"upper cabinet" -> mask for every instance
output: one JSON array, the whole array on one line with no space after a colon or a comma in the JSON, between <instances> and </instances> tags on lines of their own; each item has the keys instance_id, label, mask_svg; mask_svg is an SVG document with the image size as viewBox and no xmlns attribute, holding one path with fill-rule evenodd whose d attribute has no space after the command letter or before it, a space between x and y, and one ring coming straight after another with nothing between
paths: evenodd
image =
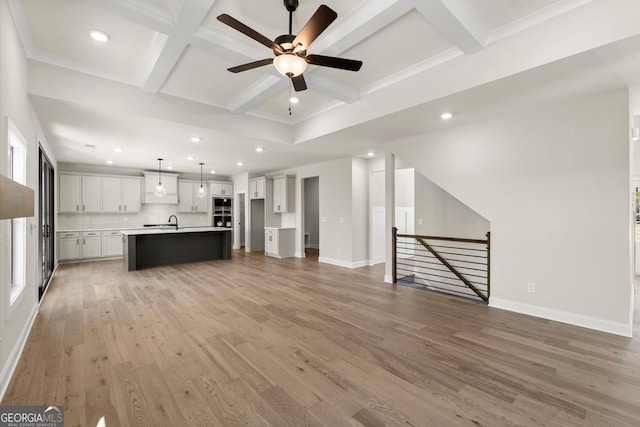
<instances>
[{"instance_id":1,"label":"upper cabinet","mask_svg":"<svg viewBox=\"0 0 640 427\"><path fill-rule=\"evenodd\" d=\"M210 184L210 188L211 196L233 196L233 182L213 181Z\"/></svg>"},{"instance_id":2,"label":"upper cabinet","mask_svg":"<svg viewBox=\"0 0 640 427\"><path fill-rule=\"evenodd\" d=\"M141 196L142 180L137 178L106 177L102 177L102 212L120 213L133 212L139 212L141 208Z\"/></svg>"},{"instance_id":3,"label":"upper cabinet","mask_svg":"<svg viewBox=\"0 0 640 427\"><path fill-rule=\"evenodd\" d=\"M59 178L59 213L114 213L139 212L141 205L141 179L132 177L81 175L69 173L60 173Z\"/></svg>"},{"instance_id":4,"label":"upper cabinet","mask_svg":"<svg viewBox=\"0 0 640 427\"><path fill-rule=\"evenodd\" d=\"M273 213L289 213L295 211L295 177L291 176L276 176L273 180Z\"/></svg>"},{"instance_id":5,"label":"upper cabinet","mask_svg":"<svg viewBox=\"0 0 640 427\"><path fill-rule=\"evenodd\" d=\"M250 199L265 199L265 183L266 181L264 177L259 177L261 178L256 178L249 180L249 187Z\"/></svg>"},{"instance_id":6,"label":"upper cabinet","mask_svg":"<svg viewBox=\"0 0 640 427\"><path fill-rule=\"evenodd\" d=\"M209 199L206 185L202 187L205 188L204 197L198 197L200 185L200 181L190 181L178 180L178 211L181 212L202 213L206 213L208 209L208 201Z\"/></svg>"},{"instance_id":7,"label":"upper cabinet","mask_svg":"<svg viewBox=\"0 0 640 427\"><path fill-rule=\"evenodd\" d=\"M92 213L101 211L101 194L102 178L98 176L87 176L67 174L59 174L59 212L64 213Z\"/></svg>"},{"instance_id":8,"label":"upper cabinet","mask_svg":"<svg viewBox=\"0 0 640 427\"><path fill-rule=\"evenodd\" d=\"M145 181L144 203L174 204L178 204L178 195L177 174L162 173L160 178L158 172L148 172L144 171ZM154 194L155 189L159 182L161 182L166 191L165 195L161 196L158 196Z\"/></svg>"}]
</instances>

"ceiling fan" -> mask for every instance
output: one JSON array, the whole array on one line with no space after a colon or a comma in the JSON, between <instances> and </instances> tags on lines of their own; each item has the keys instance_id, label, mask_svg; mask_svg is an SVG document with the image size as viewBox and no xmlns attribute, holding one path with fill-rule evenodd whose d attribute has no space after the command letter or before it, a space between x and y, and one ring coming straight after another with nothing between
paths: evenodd
<instances>
[{"instance_id":1,"label":"ceiling fan","mask_svg":"<svg viewBox=\"0 0 640 427\"><path fill-rule=\"evenodd\" d=\"M218 20L273 50L275 57L260 60L229 68L228 71L236 73L271 64L282 74L290 78L296 91L302 91L308 89L303 74L308 64L328 67L352 71L358 71L362 65L362 61L306 53L310 45L337 17L337 13L325 5L321 5L296 36L292 32L292 17L299 4L299 0L284 0L284 4L289 14L289 33L271 40L227 14L222 14L217 17Z\"/></svg>"}]
</instances>

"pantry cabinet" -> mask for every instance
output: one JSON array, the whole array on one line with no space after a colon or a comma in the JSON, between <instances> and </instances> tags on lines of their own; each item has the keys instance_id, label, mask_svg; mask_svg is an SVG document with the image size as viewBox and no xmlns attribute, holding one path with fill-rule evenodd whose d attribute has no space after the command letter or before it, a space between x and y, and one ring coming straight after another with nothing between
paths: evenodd
<instances>
[{"instance_id":1,"label":"pantry cabinet","mask_svg":"<svg viewBox=\"0 0 640 427\"><path fill-rule=\"evenodd\" d=\"M273 213L290 213L295 211L295 177L291 176L278 176L273 178Z\"/></svg>"},{"instance_id":2,"label":"pantry cabinet","mask_svg":"<svg viewBox=\"0 0 640 427\"><path fill-rule=\"evenodd\" d=\"M259 178L254 178L249 181L249 191L250 199L265 199L265 187L266 179L263 177Z\"/></svg>"}]
</instances>

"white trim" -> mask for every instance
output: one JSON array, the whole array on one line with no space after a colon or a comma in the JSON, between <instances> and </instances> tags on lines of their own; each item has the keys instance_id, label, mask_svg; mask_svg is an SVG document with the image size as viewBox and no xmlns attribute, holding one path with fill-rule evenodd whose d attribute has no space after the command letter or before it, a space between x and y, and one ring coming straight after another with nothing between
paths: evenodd
<instances>
[{"instance_id":1,"label":"white trim","mask_svg":"<svg viewBox=\"0 0 640 427\"><path fill-rule=\"evenodd\" d=\"M33 324L36 318L38 311L38 304L34 304L28 319L25 323L16 343L8 357L0 375L0 400L2 400L17 366Z\"/></svg>"},{"instance_id":2,"label":"white trim","mask_svg":"<svg viewBox=\"0 0 640 427\"><path fill-rule=\"evenodd\" d=\"M351 268L351 269L356 268L364 267L369 265L369 260L364 260L355 262L351 262L323 257L319 257L317 262L321 262L342 267Z\"/></svg>"},{"instance_id":3,"label":"white trim","mask_svg":"<svg viewBox=\"0 0 640 427\"><path fill-rule=\"evenodd\" d=\"M387 283L393 283L393 277L390 275L385 275L384 278L384 282Z\"/></svg>"},{"instance_id":4,"label":"white trim","mask_svg":"<svg viewBox=\"0 0 640 427\"><path fill-rule=\"evenodd\" d=\"M304 252L296 251L295 253L295 257L298 258L306 258L306 254Z\"/></svg>"},{"instance_id":5,"label":"white trim","mask_svg":"<svg viewBox=\"0 0 640 427\"><path fill-rule=\"evenodd\" d=\"M386 257L382 256L380 257L374 258L370 260L369 261L369 266L373 266L378 264L386 262Z\"/></svg>"},{"instance_id":6,"label":"white trim","mask_svg":"<svg viewBox=\"0 0 640 427\"><path fill-rule=\"evenodd\" d=\"M537 317L550 320L600 331L622 336L632 338L632 326L631 322L627 324L615 322L563 311L537 306L522 303L494 297L490 297L488 306L492 307Z\"/></svg>"}]
</instances>

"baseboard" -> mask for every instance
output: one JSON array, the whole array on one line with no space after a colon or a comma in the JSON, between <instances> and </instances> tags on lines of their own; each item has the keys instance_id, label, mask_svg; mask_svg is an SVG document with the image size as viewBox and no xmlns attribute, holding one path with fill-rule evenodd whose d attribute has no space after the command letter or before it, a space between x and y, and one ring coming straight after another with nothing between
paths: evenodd
<instances>
[{"instance_id":1,"label":"baseboard","mask_svg":"<svg viewBox=\"0 0 640 427\"><path fill-rule=\"evenodd\" d=\"M356 268L364 267L369 265L369 260L364 260L355 262L351 262L340 260L332 259L324 257L319 257L317 262L325 263L342 267L351 268L351 269Z\"/></svg>"},{"instance_id":2,"label":"baseboard","mask_svg":"<svg viewBox=\"0 0 640 427\"><path fill-rule=\"evenodd\" d=\"M595 330L626 337L632 337L632 325L613 322L558 310L521 303L494 297L490 297L489 306L541 318Z\"/></svg>"},{"instance_id":3,"label":"baseboard","mask_svg":"<svg viewBox=\"0 0 640 427\"><path fill-rule=\"evenodd\" d=\"M295 257L298 258L306 258L306 254L303 252L295 252Z\"/></svg>"},{"instance_id":4,"label":"baseboard","mask_svg":"<svg viewBox=\"0 0 640 427\"><path fill-rule=\"evenodd\" d=\"M384 278L384 282L387 283L393 283L393 279L392 275L385 275Z\"/></svg>"},{"instance_id":5,"label":"baseboard","mask_svg":"<svg viewBox=\"0 0 640 427\"><path fill-rule=\"evenodd\" d=\"M386 259L385 257L376 257L378 258L374 258L369 261L369 266L373 266L378 264L383 263L387 260Z\"/></svg>"},{"instance_id":6,"label":"baseboard","mask_svg":"<svg viewBox=\"0 0 640 427\"><path fill-rule=\"evenodd\" d=\"M25 323L16 343L10 353L0 375L0 400L1 402L7 389L25 346L28 337L38 312L38 304L34 304L28 319Z\"/></svg>"}]
</instances>

